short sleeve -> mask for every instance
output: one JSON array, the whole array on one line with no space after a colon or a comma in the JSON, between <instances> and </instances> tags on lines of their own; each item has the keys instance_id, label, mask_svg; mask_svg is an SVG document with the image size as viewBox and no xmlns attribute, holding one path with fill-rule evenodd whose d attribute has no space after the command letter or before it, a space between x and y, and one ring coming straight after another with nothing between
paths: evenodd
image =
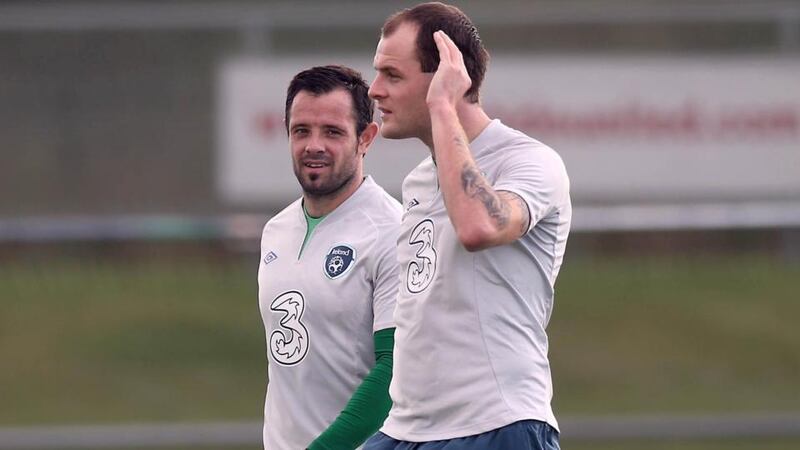
<instances>
[{"instance_id":1,"label":"short sleeve","mask_svg":"<svg viewBox=\"0 0 800 450\"><path fill-rule=\"evenodd\" d=\"M498 170L496 180L493 185L494 189L512 192L520 196L528 207L531 219L528 232L540 221L546 218L569 203L569 181L565 167L561 159L555 151L542 144L537 145L532 144L514 146L500 151L503 155L503 161Z\"/></svg>"},{"instance_id":2,"label":"short sleeve","mask_svg":"<svg viewBox=\"0 0 800 450\"><path fill-rule=\"evenodd\" d=\"M398 265L396 253L396 243L399 230L399 224L382 226L374 248L373 287L373 331L395 327L393 315L394 313L399 284Z\"/></svg>"}]
</instances>

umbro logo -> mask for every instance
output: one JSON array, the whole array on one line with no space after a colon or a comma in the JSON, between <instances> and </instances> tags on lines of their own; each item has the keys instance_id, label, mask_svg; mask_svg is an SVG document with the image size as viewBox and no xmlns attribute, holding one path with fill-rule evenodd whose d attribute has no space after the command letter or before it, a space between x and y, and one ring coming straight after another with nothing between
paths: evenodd
<instances>
[{"instance_id":1,"label":"umbro logo","mask_svg":"<svg viewBox=\"0 0 800 450\"><path fill-rule=\"evenodd\" d=\"M406 211L408 211L412 208L418 205L419 205L419 201L415 198L412 198L412 200L408 202L407 206L406 207Z\"/></svg>"},{"instance_id":2,"label":"umbro logo","mask_svg":"<svg viewBox=\"0 0 800 450\"><path fill-rule=\"evenodd\" d=\"M271 251L267 253L267 254L263 259L263 261L265 265L270 263L276 260L277 259L277 255L272 251Z\"/></svg>"}]
</instances>

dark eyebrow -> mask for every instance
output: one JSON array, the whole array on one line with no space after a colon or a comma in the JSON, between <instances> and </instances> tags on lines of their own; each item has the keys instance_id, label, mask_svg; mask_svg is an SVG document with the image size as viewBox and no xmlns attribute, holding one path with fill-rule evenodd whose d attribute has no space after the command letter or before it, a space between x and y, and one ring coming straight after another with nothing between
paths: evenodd
<instances>
[{"instance_id":1,"label":"dark eyebrow","mask_svg":"<svg viewBox=\"0 0 800 450\"><path fill-rule=\"evenodd\" d=\"M323 125L323 128L327 130L334 130L344 132L346 132L346 129L338 125L330 124L325 124L327 125Z\"/></svg>"}]
</instances>

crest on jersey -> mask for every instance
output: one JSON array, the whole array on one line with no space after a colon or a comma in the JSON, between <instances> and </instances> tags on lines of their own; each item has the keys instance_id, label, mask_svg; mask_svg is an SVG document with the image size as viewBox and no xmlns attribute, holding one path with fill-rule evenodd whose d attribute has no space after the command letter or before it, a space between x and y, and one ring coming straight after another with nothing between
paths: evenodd
<instances>
[{"instance_id":1,"label":"crest on jersey","mask_svg":"<svg viewBox=\"0 0 800 450\"><path fill-rule=\"evenodd\" d=\"M346 273L352 267L356 257L354 249L347 245L339 245L332 247L326 256L324 264L324 271L327 277L331 279L335 279L340 277Z\"/></svg>"}]
</instances>

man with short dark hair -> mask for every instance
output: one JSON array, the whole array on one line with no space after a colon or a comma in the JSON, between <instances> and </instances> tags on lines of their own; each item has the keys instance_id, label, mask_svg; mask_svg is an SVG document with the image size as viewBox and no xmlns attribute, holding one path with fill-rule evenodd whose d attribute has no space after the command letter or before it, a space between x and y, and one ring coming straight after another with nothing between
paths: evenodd
<instances>
[{"instance_id":1,"label":"man with short dark hair","mask_svg":"<svg viewBox=\"0 0 800 450\"><path fill-rule=\"evenodd\" d=\"M551 407L552 389L546 329L552 311L554 286L563 258L571 220L569 181L562 159L549 147L487 116L480 103L479 92L489 59L474 25L460 9L440 3L426 3L390 16L384 25L374 59L377 74L369 90L382 115L381 134L390 139L419 138L432 153L406 177L402 187L404 208L397 253L401 280L395 315L396 337L394 372L390 390L393 406L381 431L366 442L364 450L559 449L557 423Z\"/></svg>"},{"instance_id":2,"label":"man with short dark hair","mask_svg":"<svg viewBox=\"0 0 800 450\"><path fill-rule=\"evenodd\" d=\"M264 227L261 243L261 259L258 273L259 305L266 332L269 379L265 404L264 448L268 450L327 449L355 449L380 427L391 405L387 389L391 378L394 324L392 319L398 283L396 248L401 206L370 178L363 175L363 159L379 129L372 119L374 105L367 95L368 86L357 71L341 66L324 66L302 71L293 78L287 90L285 117L294 171L302 188L303 196L271 219Z\"/></svg>"}]
</instances>

